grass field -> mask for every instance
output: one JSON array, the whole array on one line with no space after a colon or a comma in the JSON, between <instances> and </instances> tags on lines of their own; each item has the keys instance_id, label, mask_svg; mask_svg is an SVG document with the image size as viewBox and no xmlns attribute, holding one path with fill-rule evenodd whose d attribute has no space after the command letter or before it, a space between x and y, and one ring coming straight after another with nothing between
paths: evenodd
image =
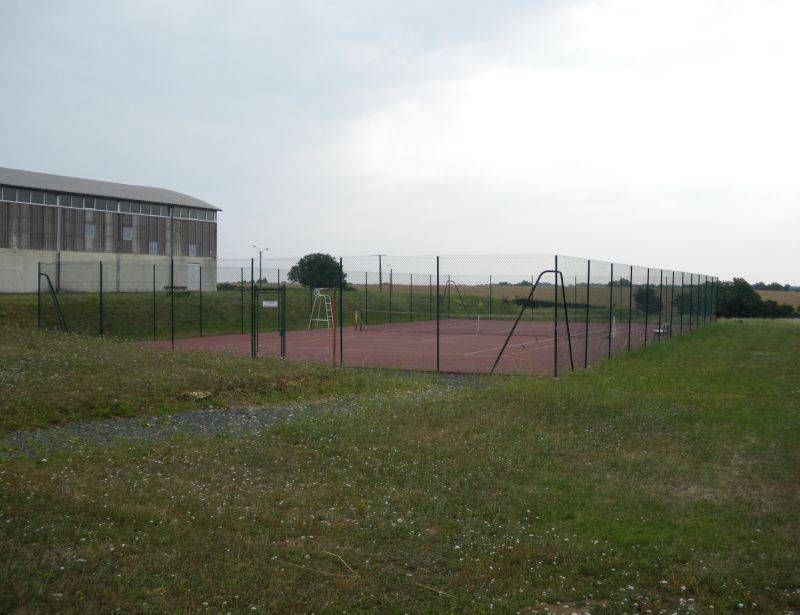
<instances>
[{"instance_id":1,"label":"grass field","mask_svg":"<svg viewBox=\"0 0 800 615\"><path fill-rule=\"evenodd\" d=\"M72 421L92 420L117 416L137 416L200 408L245 406L387 391L416 382L430 381L425 374L406 375L402 380L380 371L336 370L326 365L305 365L269 359L238 358L216 353L200 354L146 348L136 343L86 336L66 335L0 326L0 357L3 367L0 371L0 434L7 430L35 428Z\"/></svg>"},{"instance_id":2,"label":"grass field","mask_svg":"<svg viewBox=\"0 0 800 615\"><path fill-rule=\"evenodd\" d=\"M757 290L758 294L765 300L773 300L780 304L786 304L791 305L796 308L800 308L800 291L779 291Z\"/></svg>"},{"instance_id":3,"label":"grass field","mask_svg":"<svg viewBox=\"0 0 800 615\"><path fill-rule=\"evenodd\" d=\"M29 457L4 458L0 475L0 611L244 611L535 612L727 612L740 609L793 613L800 609L800 494L796 486L800 463L800 327L794 322L721 322L666 344L654 345L561 379L500 378L475 380L481 387L386 386L379 396L368 394L329 413L308 415L258 434L207 437L180 435L158 441L126 441L104 447L76 442ZM57 342L49 352L64 381L89 369L64 357L76 351ZM38 362L16 357L20 377L37 383ZM100 350L92 345L86 362Z\"/></svg>"}]
</instances>

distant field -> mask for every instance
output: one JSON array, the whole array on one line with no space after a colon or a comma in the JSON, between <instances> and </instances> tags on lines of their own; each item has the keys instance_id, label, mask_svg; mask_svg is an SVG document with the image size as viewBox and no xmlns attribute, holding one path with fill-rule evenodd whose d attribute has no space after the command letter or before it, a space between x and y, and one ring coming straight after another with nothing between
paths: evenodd
<instances>
[{"instance_id":1,"label":"distant field","mask_svg":"<svg viewBox=\"0 0 800 615\"><path fill-rule=\"evenodd\" d=\"M758 294L765 300L772 300L778 303L791 305L796 308L800 308L800 291L779 291L757 290Z\"/></svg>"}]
</instances>

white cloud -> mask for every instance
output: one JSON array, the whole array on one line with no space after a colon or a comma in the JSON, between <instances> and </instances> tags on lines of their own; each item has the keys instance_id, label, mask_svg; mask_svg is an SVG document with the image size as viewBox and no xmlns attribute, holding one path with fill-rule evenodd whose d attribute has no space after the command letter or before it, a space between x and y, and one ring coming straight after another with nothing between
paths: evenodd
<instances>
[{"instance_id":1,"label":"white cloud","mask_svg":"<svg viewBox=\"0 0 800 615\"><path fill-rule=\"evenodd\" d=\"M798 282L796 229L800 226L800 182L796 168L800 128L800 36L800 4L794 1L694 0L593 0L526 2L375 2L334 6L314 2L148 3L42 5L10 1L0 5L0 20L10 24L0 44L0 69L8 86L0 104L0 128L8 142L1 165L172 187L222 205L219 245L224 256L242 256L251 243L269 243L274 252L513 253L554 251L637 263Z\"/></svg>"},{"instance_id":2,"label":"white cloud","mask_svg":"<svg viewBox=\"0 0 800 615\"><path fill-rule=\"evenodd\" d=\"M574 33L564 47L577 46L592 58L583 65L547 69L501 68L403 93L407 96L370 113L352 124L350 165L368 178L426 184L433 179L546 188L558 194L621 185L637 188L657 187L773 189L796 188L795 148L800 136L796 110L800 105L800 82L791 76L800 59L800 37L788 38L780 54L767 54L775 32L767 27L750 32L745 18L695 2L691 6L702 7L700 22L674 17L672 11L644 11L641 7L652 3L614 3L624 15L628 4L639 9L625 20L614 21L609 8L595 4L575 11ZM782 4L782 12L775 7L771 22L782 24L798 10ZM680 40L680 24L689 21L683 47L669 47L667 40ZM701 23L717 43L714 47L700 45ZM596 63L597 58L613 59L613 64Z\"/></svg>"}]
</instances>

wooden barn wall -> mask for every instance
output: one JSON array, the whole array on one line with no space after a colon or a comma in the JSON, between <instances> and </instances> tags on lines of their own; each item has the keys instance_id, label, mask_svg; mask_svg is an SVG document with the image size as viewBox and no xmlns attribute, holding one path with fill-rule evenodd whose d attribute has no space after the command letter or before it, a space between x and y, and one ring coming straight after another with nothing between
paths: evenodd
<instances>
[{"instance_id":1,"label":"wooden barn wall","mask_svg":"<svg viewBox=\"0 0 800 615\"><path fill-rule=\"evenodd\" d=\"M0 202L0 247L39 250L56 250L55 231L56 224L55 211L52 207L48 207L15 203Z\"/></svg>"},{"instance_id":2,"label":"wooden barn wall","mask_svg":"<svg viewBox=\"0 0 800 615\"><path fill-rule=\"evenodd\" d=\"M157 255L170 255L170 219L161 217L137 215L84 209L58 208L0 201L0 247L42 250L57 250L57 211L61 213L60 246L61 251L116 253L149 255L151 241L158 242ZM175 256L189 256L189 244L195 244L197 257L217 257L216 222L179 219L174 219ZM93 224L95 228L94 237L86 237L86 224ZM125 239L125 228L130 228L131 239Z\"/></svg>"},{"instance_id":3,"label":"wooden barn wall","mask_svg":"<svg viewBox=\"0 0 800 615\"><path fill-rule=\"evenodd\" d=\"M212 222L178 219L174 219L175 245L175 256L189 256L189 245L193 243L196 247L196 256L216 257L216 252L217 248L216 241L216 223Z\"/></svg>"}]
</instances>

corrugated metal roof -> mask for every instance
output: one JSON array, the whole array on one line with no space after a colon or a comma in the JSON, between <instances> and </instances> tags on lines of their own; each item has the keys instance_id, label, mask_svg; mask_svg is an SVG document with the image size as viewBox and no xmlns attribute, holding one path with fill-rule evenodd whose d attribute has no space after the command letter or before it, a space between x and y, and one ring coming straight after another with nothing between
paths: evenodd
<instances>
[{"instance_id":1,"label":"corrugated metal roof","mask_svg":"<svg viewBox=\"0 0 800 615\"><path fill-rule=\"evenodd\" d=\"M219 211L219 208L197 198L178 192L160 188L86 179L36 172L0 167L0 184L46 191L64 192L126 200L143 201L164 204L215 210Z\"/></svg>"}]
</instances>

